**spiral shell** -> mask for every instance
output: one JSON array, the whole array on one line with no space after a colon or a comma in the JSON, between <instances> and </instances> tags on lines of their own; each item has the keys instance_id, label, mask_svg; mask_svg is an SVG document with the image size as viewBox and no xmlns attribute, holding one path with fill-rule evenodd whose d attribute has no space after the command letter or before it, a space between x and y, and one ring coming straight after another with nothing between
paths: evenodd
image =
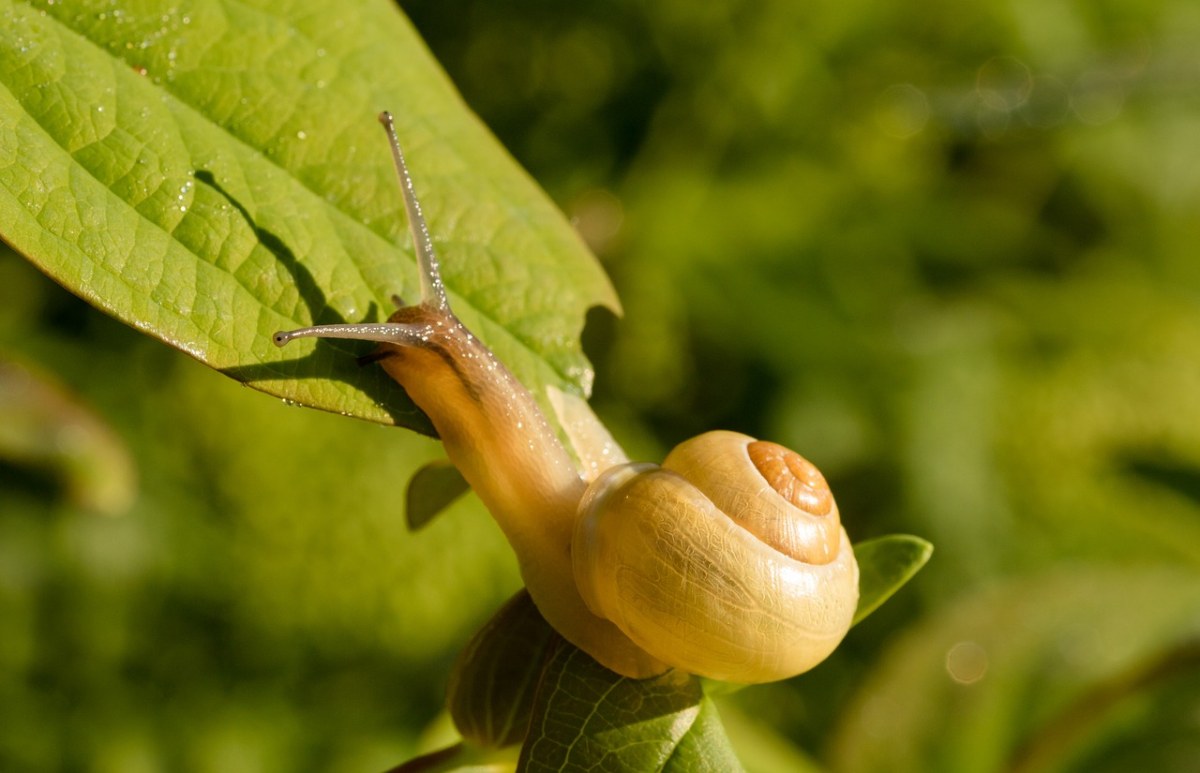
<instances>
[{"instance_id":1,"label":"spiral shell","mask_svg":"<svg viewBox=\"0 0 1200 773\"><path fill-rule=\"evenodd\" d=\"M632 463L611 468L593 482L582 499L572 547L572 562L580 592L591 611L611 621L645 651L677 668L717 679L746 683L779 680L811 669L834 649L850 627L858 596L858 569L834 501L819 471L796 453L734 432L708 432L679 445L660 467Z\"/></svg>"}]
</instances>

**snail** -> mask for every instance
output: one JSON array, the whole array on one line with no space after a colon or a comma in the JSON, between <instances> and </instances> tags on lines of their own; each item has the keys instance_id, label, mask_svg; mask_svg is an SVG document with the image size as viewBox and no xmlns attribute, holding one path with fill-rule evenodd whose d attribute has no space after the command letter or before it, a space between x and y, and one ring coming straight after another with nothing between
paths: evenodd
<instances>
[{"instance_id":1,"label":"snail","mask_svg":"<svg viewBox=\"0 0 1200 773\"><path fill-rule=\"evenodd\" d=\"M389 113L379 115L388 136L418 262L420 303L399 306L387 322L317 326L274 334L279 347L301 337L360 339L378 343L375 359L431 419L449 456L499 524L517 556L522 577L538 610L563 637L615 672L633 678L653 677L673 668L719 680L748 683L780 680L812 668L834 649L850 627L858 597L858 567L836 505L821 473L800 455L781 446L733 432L708 432L679 444L660 465L631 463L579 397L551 395L574 455L558 437L532 395L452 312L425 221Z\"/></svg>"}]
</instances>

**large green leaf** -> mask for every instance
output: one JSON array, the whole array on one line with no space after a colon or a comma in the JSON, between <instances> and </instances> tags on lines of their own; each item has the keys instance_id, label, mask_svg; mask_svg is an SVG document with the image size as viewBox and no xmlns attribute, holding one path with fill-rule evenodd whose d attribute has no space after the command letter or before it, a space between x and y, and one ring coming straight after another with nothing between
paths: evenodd
<instances>
[{"instance_id":1,"label":"large green leaf","mask_svg":"<svg viewBox=\"0 0 1200 773\"><path fill-rule=\"evenodd\" d=\"M308 405L427 430L428 424L377 370L355 365L355 345L303 342L280 352L268 339L274 330L315 323L386 317L392 294L415 297L415 274L397 187L376 113L393 110L457 312L536 393L547 383L586 393L591 373L577 343L585 311L592 304L617 304L608 282L559 213L470 113L402 15L386 0L341 3L198 0L173 4L92 2L0 3L0 236L62 284L116 317L259 389Z\"/></svg>"}]
</instances>

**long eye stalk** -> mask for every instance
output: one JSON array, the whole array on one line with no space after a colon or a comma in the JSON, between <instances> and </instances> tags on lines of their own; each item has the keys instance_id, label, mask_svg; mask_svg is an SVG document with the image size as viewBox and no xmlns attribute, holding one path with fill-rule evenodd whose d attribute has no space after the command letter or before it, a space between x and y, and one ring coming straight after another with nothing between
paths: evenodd
<instances>
[{"instance_id":1,"label":"long eye stalk","mask_svg":"<svg viewBox=\"0 0 1200 773\"><path fill-rule=\"evenodd\" d=\"M449 312L449 305L433 245L395 130L391 112L384 111L379 114L379 120L387 133L407 215L408 224L416 255L421 286L421 303L430 309L445 313Z\"/></svg>"}]
</instances>

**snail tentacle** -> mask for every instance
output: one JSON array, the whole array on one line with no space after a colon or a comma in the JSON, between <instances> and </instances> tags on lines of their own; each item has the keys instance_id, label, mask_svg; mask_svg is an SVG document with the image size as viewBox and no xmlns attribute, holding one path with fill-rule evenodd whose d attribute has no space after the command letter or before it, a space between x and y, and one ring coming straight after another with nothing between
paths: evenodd
<instances>
[{"instance_id":1,"label":"snail tentacle","mask_svg":"<svg viewBox=\"0 0 1200 773\"><path fill-rule=\"evenodd\" d=\"M449 314L450 306L444 285L441 278L439 265L426 222L396 134L392 114L384 110L378 117L386 132L393 157L395 171L399 180L409 228L417 260L420 283L421 304L435 310Z\"/></svg>"},{"instance_id":2,"label":"snail tentacle","mask_svg":"<svg viewBox=\"0 0 1200 773\"><path fill-rule=\"evenodd\" d=\"M401 346L416 346L429 339L432 331L430 324L383 323L326 325L306 327L289 331L278 331L273 336L273 342L281 347L295 339L305 337L349 339L389 343Z\"/></svg>"}]
</instances>

